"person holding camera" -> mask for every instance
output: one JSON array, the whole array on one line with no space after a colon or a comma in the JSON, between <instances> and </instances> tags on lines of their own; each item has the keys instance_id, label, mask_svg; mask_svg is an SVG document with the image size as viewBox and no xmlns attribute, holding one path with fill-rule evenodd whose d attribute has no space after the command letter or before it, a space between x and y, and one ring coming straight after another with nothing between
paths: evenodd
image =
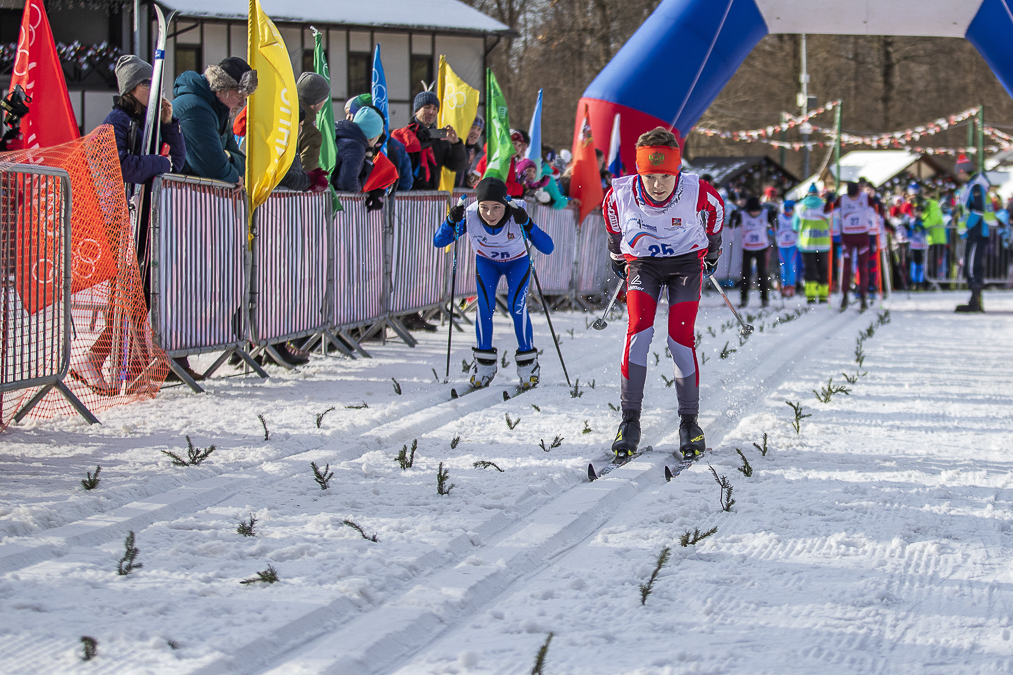
<instances>
[{"instance_id":1,"label":"person holding camera","mask_svg":"<svg viewBox=\"0 0 1013 675\"><path fill-rule=\"evenodd\" d=\"M432 91L422 91L415 97L413 107L413 117L406 127L395 131L391 134L406 146L414 175L412 190L438 190L443 167L455 172L467 171L467 157L464 144L450 124L442 129L436 128L440 102L436 93Z\"/></svg>"}]
</instances>

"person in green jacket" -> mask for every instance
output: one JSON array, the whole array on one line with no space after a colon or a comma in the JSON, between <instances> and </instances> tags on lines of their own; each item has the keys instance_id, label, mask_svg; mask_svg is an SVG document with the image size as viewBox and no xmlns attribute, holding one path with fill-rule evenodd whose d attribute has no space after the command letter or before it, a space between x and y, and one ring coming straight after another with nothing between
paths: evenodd
<instances>
[{"instance_id":1,"label":"person in green jacket","mask_svg":"<svg viewBox=\"0 0 1013 675\"><path fill-rule=\"evenodd\" d=\"M241 58L229 57L214 65L208 66L203 75L193 71L184 72L175 81L173 91L173 107L179 119L186 146L186 160L182 173L219 180L243 187L246 155L239 149L232 127L232 112L238 113L245 105L247 98L257 89L257 73Z\"/></svg>"},{"instance_id":2,"label":"person in green jacket","mask_svg":"<svg viewBox=\"0 0 1013 675\"><path fill-rule=\"evenodd\" d=\"M929 277L933 279L945 278L946 261L947 231L945 222L938 199L926 197L922 204L922 223L927 232L929 251Z\"/></svg>"},{"instance_id":3,"label":"person in green jacket","mask_svg":"<svg viewBox=\"0 0 1013 675\"><path fill-rule=\"evenodd\" d=\"M824 201L819 195L816 186L812 183L805 198L795 205L793 221L793 228L798 234L797 245L798 251L802 254L805 279L805 292L808 304L827 303L829 292L829 252L832 244L831 235L831 227Z\"/></svg>"}]
</instances>

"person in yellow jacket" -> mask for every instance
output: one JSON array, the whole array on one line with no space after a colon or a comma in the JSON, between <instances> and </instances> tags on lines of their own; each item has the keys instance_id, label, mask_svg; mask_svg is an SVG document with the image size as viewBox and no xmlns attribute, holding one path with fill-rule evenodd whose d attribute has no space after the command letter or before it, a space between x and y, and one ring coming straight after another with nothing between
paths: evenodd
<instances>
[{"instance_id":1,"label":"person in yellow jacket","mask_svg":"<svg viewBox=\"0 0 1013 675\"><path fill-rule=\"evenodd\" d=\"M926 231L929 249L929 256L928 265L930 278L936 280L946 278L945 270L947 269L946 248L948 241L948 234L944 217L938 199L931 197L926 197L921 204L922 212L922 224Z\"/></svg>"},{"instance_id":2,"label":"person in yellow jacket","mask_svg":"<svg viewBox=\"0 0 1013 675\"><path fill-rule=\"evenodd\" d=\"M797 249L802 254L805 280L805 294L809 304L828 302L829 288L829 254L832 243L830 217L825 210L826 205L814 184L811 185L805 198L794 207L793 228L798 234Z\"/></svg>"}]
</instances>

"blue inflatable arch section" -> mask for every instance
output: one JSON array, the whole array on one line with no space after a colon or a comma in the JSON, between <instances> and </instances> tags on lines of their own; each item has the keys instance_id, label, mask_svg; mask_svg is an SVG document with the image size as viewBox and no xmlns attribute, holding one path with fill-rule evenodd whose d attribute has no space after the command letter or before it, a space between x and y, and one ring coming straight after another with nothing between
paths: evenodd
<instances>
[{"instance_id":1,"label":"blue inflatable arch section","mask_svg":"<svg viewBox=\"0 0 1013 675\"><path fill-rule=\"evenodd\" d=\"M672 128L681 139L688 133L758 42L769 33L965 37L976 47L1007 91L1013 97L1013 0L664 0L586 90L577 109L574 141L578 138L586 104L597 147L606 152L615 114L620 114L623 165L635 167L634 138L660 125Z\"/></svg>"}]
</instances>

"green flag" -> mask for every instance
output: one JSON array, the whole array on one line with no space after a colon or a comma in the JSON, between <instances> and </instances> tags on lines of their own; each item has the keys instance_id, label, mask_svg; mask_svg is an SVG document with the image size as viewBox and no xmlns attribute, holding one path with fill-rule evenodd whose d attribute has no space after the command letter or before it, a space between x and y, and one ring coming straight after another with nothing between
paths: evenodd
<instances>
[{"instance_id":1,"label":"green flag","mask_svg":"<svg viewBox=\"0 0 1013 675\"><path fill-rule=\"evenodd\" d=\"M335 120L333 115L332 100L330 95L316 116L316 125L321 133L322 137L319 159L319 166L326 171L329 176L334 169L336 164ZM314 72L326 79L330 84L329 69L324 51L321 33L313 27L314 39ZM343 210L334 190L333 186L329 185L334 212Z\"/></svg>"},{"instance_id":2,"label":"green flag","mask_svg":"<svg viewBox=\"0 0 1013 675\"><path fill-rule=\"evenodd\" d=\"M487 167L484 177L494 177L506 181L509 174L511 158L514 154L514 149L510 135L510 126L505 98L491 69L487 69L486 127L487 131Z\"/></svg>"}]
</instances>

